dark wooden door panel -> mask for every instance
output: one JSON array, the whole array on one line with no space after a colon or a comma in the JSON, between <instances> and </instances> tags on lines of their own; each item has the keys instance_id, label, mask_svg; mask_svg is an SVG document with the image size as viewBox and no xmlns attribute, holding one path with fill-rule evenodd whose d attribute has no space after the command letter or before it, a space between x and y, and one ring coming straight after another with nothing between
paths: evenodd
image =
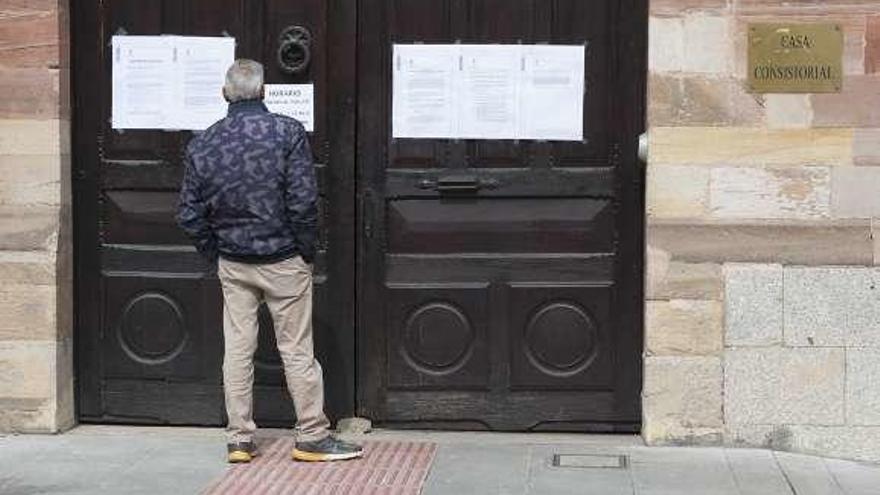
<instances>
[{"instance_id":1,"label":"dark wooden door panel","mask_svg":"<svg viewBox=\"0 0 880 495\"><path fill-rule=\"evenodd\" d=\"M387 349L389 388L402 390L489 389L489 339L488 284L451 284L437 285L413 284L393 284L388 286L387 320L390 326Z\"/></svg>"},{"instance_id":2,"label":"dark wooden door panel","mask_svg":"<svg viewBox=\"0 0 880 495\"><path fill-rule=\"evenodd\" d=\"M639 422L641 322L634 314L641 314L640 180L631 143L642 130L645 60L646 2L637 0L479 0L407 1L364 0L359 15L359 187L361 191L363 241L359 256L359 409L361 413L391 425L468 427L512 430L543 429L635 430ZM581 142L490 140L394 139L391 135L391 54L394 43L519 43L584 44L586 52L584 138Z\"/></svg>"},{"instance_id":3,"label":"dark wooden door panel","mask_svg":"<svg viewBox=\"0 0 880 495\"><path fill-rule=\"evenodd\" d=\"M156 130L113 130L110 123L112 62L107 50L113 34L154 35L233 36L236 40L236 56L253 58L264 63L267 83L315 83L316 102L315 131L309 136L318 167L321 227L315 273L315 337L318 357L325 368L328 412L334 417L354 412L354 270L353 227L354 119L342 102L353 101L354 37L354 0L306 0L295 2L275 0L82 0L74 10L75 103L75 196L78 305L77 328L80 415L83 420L184 424L220 424L224 421L221 367L223 349L220 289L213 268L201 260L174 222L178 191L183 172L183 150L193 133ZM260 319L260 342L255 362L256 418L261 424L292 425L293 411L284 381L270 320L265 313ZM312 60L306 72L294 75L283 72L276 61L280 33L289 26L302 26L312 34Z\"/></svg>"},{"instance_id":4,"label":"dark wooden door panel","mask_svg":"<svg viewBox=\"0 0 880 495\"><path fill-rule=\"evenodd\" d=\"M577 199L545 198L491 199L444 199L437 200L421 199L388 202L386 252L397 254L417 253L430 254L479 253L573 253L580 252L601 253L614 252L614 207L609 200L584 198Z\"/></svg>"},{"instance_id":5,"label":"dark wooden door panel","mask_svg":"<svg viewBox=\"0 0 880 495\"><path fill-rule=\"evenodd\" d=\"M610 313L612 304L613 285L601 285L529 283L516 283L509 286L511 315L508 326L510 347L510 386L512 390L578 390L613 391L613 362L616 346Z\"/></svg>"}]
</instances>

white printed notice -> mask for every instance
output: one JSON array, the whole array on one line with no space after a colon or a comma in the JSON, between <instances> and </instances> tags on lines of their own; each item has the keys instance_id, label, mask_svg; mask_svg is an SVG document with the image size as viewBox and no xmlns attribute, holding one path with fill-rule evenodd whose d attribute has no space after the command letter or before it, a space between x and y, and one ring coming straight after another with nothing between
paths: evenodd
<instances>
[{"instance_id":1,"label":"white printed notice","mask_svg":"<svg viewBox=\"0 0 880 495\"><path fill-rule=\"evenodd\" d=\"M454 137L457 133L457 119L455 103L455 80L460 60L458 46L395 45L393 53L393 100L392 123L395 137L425 138L442 137Z\"/></svg>"},{"instance_id":2,"label":"white printed notice","mask_svg":"<svg viewBox=\"0 0 880 495\"><path fill-rule=\"evenodd\" d=\"M264 103L271 112L291 117L301 122L307 132L314 132L314 84L266 84Z\"/></svg>"},{"instance_id":3,"label":"white printed notice","mask_svg":"<svg viewBox=\"0 0 880 495\"><path fill-rule=\"evenodd\" d=\"M205 129L226 115L228 106L222 95L222 90L225 80L225 74L234 61L235 47L235 39L228 37L174 37L178 56L176 72L180 80L177 86L178 91L176 95L179 99L175 104L176 114L171 128L199 130Z\"/></svg>"},{"instance_id":4,"label":"white printed notice","mask_svg":"<svg viewBox=\"0 0 880 495\"><path fill-rule=\"evenodd\" d=\"M519 46L462 45L460 49L462 60L457 98L457 105L459 109L459 128L458 137L470 139L512 139L516 137L518 118L518 91L521 61L521 50Z\"/></svg>"},{"instance_id":5,"label":"white printed notice","mask_svg":"<svg viewBox=\"0 0 880 495\"><path fill-rule=\"evenodd\" d=\"M585 68L584 46L552 45L394 45L392 135L397 138L521 139L579 141L583 139L584 80Z\"/></svg>"},{"instance_id":6,"label":"white printed notice","mask_svg":"<svg viewBox=\"0 0 880 495\"><path fill-rule=\"evenodd\" d=\"M584 46L525 46L523 56L523 74L520 87L521 96L520 103L518 136L522 139L545 140L583 140L584 78Z\"/></svg>"},{"instance_id":7,"label":"white printed notice","mask_svg":"<svg viewBox=\"0 0 880 495\"><path fill-rule=\"evenodd\" d=\"M226 71L233 62L235 54L235 39L226 37L143 36L114 36L112 40L113 51L112 126L116 129L148 129L203 130L221 118L226 114L227 105L221 93Z\"/></svg>"},{"instance_id":8,"label":"white printed notice","mask_svg":"<svg viewBox=\"0 0 880 495\"><path fill-rule=\"evenodd\" d=\"M114 36L112 42L113 51L112 88L112 127L119 129L144 129L163 128L167 121L174 92L174 45L169 37L153 36L136 37L124 36Z\"/></svg>"}]
</instances>

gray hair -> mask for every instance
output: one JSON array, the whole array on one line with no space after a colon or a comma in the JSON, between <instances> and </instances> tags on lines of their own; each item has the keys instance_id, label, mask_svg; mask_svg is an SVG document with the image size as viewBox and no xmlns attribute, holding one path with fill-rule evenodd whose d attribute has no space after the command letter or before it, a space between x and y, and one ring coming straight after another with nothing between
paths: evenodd
<instances>
[{"instance_id":1,"label":"gray hair","mask_svg":"<svg viewBox=\"0 0 880 495\"><path fill-rule=\"evenodd\" d=\"M227 100L231 103L240 101L258 99L262 97L263 86L264 82L264 69L261 63L248 59L237 59L230 67L227 72L223 92Z\"/></svg>"}]
</instances>

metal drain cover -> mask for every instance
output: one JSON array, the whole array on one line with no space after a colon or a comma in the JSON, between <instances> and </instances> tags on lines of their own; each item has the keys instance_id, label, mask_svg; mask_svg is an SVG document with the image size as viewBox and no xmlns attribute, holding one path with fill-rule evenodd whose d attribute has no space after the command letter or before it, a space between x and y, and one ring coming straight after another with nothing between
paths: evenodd
<instances>
[{"instance_id":1,"label":"metal drain cover","mask_svg":"<svg viewBox=\"0 0 880 495\"><path fill-rule=\"evenodd\" d=\"M553 454L552 466L556 467L567 468L611 468L622 469L627 467L628 463L627 456L623 455L580 454Z\"/></svg>"}]
</instances>

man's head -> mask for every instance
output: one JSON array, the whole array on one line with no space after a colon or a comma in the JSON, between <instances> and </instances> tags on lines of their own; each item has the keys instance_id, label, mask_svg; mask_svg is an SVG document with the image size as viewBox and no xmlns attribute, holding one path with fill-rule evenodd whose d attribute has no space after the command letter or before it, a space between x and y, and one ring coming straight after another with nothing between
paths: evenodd
<instances>
[{"instance_id":1,"label":"man's head","mask_svg":"<svg viewBox=\"0 0 880 495\"><path fill-rule=\"evenodd\" d=\"M262 64L253 60L247 59L237 59L228 70L226 74L225 84L223 88L223 95L226 100L231 103L247 100L263 99L264 71Z\"/></svg>"}]
</instances>

